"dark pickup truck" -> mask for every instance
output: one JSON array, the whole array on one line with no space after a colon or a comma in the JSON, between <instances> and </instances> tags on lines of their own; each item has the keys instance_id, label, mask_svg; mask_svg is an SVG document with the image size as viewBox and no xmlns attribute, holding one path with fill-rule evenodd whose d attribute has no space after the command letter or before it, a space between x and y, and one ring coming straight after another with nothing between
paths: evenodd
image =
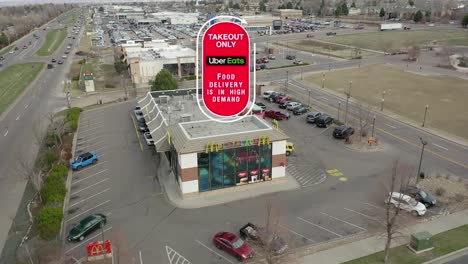
<instances>
[{"instance_id":1,"label":"dark pickup truck","mask_svg":"<svg viewBox=\"0 0 468 264\"><path fill-rule=\"evenodd\" d=\"M240 229L240 237L245 240L250 240L258 243L262 246L268 246L275 255L279 255L284 253L288 247L287 243L283 239L273 232L275 230L268 230L262 227L258 227L252 223L248 223Z\"/></svg>"}]
</instances>

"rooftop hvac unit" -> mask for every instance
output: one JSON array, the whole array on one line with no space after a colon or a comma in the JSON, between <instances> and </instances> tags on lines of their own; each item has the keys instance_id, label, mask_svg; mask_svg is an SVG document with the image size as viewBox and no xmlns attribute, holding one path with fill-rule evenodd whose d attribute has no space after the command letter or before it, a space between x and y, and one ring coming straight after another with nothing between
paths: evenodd
<instances>
[{"instance_id":1,"label":"rooftop hvac unit","mask_svg":"<svg viewBox=\"0 0 468 264\"><path fill-rule=\"evenodd\" d=\"M169 100L169 96L165 95L163 95L159 97L160 104L167 104Z\"/></svg>"},{"instance_id":2,"label":"rooftop hvac unit","mask_svg":"<svg viewBox=\"0 0 468 264\"><path fill-rule=\"evenodd\" d=\"M191 121L191 116L193 115L189 114L182 114L180 115L181 121L182 122L187 122Z\"/></svg>"}]
</instances>

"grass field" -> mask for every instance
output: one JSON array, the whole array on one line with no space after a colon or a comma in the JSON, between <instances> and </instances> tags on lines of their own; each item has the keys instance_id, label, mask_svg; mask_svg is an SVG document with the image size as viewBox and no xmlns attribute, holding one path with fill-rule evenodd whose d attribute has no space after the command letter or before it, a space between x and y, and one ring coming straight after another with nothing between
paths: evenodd
<instances>
[{"instance_id":1,"label":"grass field","mask_svg":"<svg viewBox=\"0 0 468 264\"><path fill-rule=\"evenodd\" d=\"M36 63L32 63L16 64L8 67L2 71L0 71L0 83L2 84L0 87L0 114L4 112L16 99L25 89L37 76L43 68L44 64L37 62Z\"/></svg>"},{"instance_id":2,"label":"grass field","mask_svg":"<svg viewBox=\"0 0 468 264\"><path fill-rule=\"evenodd\" d=\"M365 67L328 72L325 76L325 87L343 94L348 91L349 81L352 81L351 97L368 104L373 105L380 110L382 92L386 90L384 108L422 124L426 104L429 106L426 125L443 130L464 138L468 138L468 131L465 126L468 122L468 115L460 109L465 109L468 98L468 81L459 78L447 76L421 75L417 73L406 72L399 68L381 65L374 65ZM320 86L322 81L322 73L304 76L305 80L310 81Z\"/></svg>"},{"instance_id":3,"label":"grass field","mask_svg":"<svg viewBox=\"0 0 468 264\"><path fill-rule=\"evenodd\" d=\"M351 59L357 56L356 49L344 47L339 45L330 44L313 40L295 40L291 41L288 41L287 44L278 42L274 44L281 46L303 51L319 54L342 58ZM367 52L369 51L360 50L360 56L365 57L375 55L378 53Z\"/></svg>"},{"instance_id":4,"label":"grass field","mask_svg":"<svg viewBox=\"0 0 468 264\"><path fill-rule=\"evenodd\" d=\"M61 29L56 29L52 30L46 35L46 39L43 45L36 53L39 56L48 56L54 53L60 46L63 42L67 35L67 30L63 28Z\"/></svg>"},{"instance_id":5,"label":"grass field","mask_svg":"<svg viewBox=\"0 0 468 264\"><path fill-rule=\"evenodd\" d=\"M466 30L458 29L429 29L427 30L413 30L405 31L401 30L397 31L384 31L364 33L344 35L339 35L331 37L323 37L322 39L331 42L369 49L388 52L397 51L411 45L422 45L430 43L446 42L450 43L451 39L457 43L466 43L468 38L468 33Z\"/></svg>"},{"instance_id":6,"label":"grass field","mask_svg":"<svg viewBox=\"0 0 468 264\"><path fill-rule=\"evenodd\" d=\"M9 52L13 47L12 45L7 47L6 47L1 50L0 51L0 56L2 56Z\"/></svg>"},{"instance_id":7,"label":"grass field","mask_svg":"<svg viewBox=\"0 0 468 264\"><path fill-rule=\"evenodd\" d=\"M404 245L390 249L389 264L420 264L463 248L468 246L468 224L433 236L433 244L435 248L433 250L416 255ZM379 252L374 254L354 260L343 263L345 264L378 264L383 263L383 252Z\"/></svg>"}]
</instances>

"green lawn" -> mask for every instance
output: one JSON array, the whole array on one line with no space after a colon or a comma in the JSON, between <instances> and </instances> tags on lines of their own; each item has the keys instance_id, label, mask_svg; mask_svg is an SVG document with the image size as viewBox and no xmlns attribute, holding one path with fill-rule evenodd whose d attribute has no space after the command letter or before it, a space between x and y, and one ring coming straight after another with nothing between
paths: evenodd
<instances>
[{"instance_id":1,"label":"green lawn","mask_svg":"<svg viewBox=\"0 0 468 264\"><path fill-rule=\"evenodd\" d=\"M11 46L6 47L1 50L0 51L0 56L2 56L9 52L13 47L13 45L9 45Z\"/></svg>"},{"instance_id":2,"label":"green lawn","mask_svg":"<svg viewBox=\"0 0 468 264\"><path fill-rule=\"evenodd\" d=\"M56 29L52 30L47 34L45 42L43 45L36 53L39 56L48 56L52 54L60 47L67 35L67 30L63 28L61 29Z\"/></svg>"},{"instance_id":3,"label":"green lawn","mask_svg":"<svg viewBox=\"0 0 468 264\"><path fill-rule=\"evenodd\" d=\"M445 42L453 40L457 43L467 43L468 33L466 30L458 29L430 29L426 30L412 30L406 31L402 30L396 31L384 31L364 33L360 33L345 35L340 35L329 37L323 37L319 39L331 42L369 49L388 52L395 51L410 45L422 45L430 43L434 43Z\"/></svg>"},{"instance_id":4,"label":"green lawn","mask_svg":"<svg viewBox=\"0 0 468 264\"><path fill-rule=\"evenodd\" d=\"M73 25L76 21L76 16L74 15L70 15L70 14L64 19L63 24L69 26L73 26Z\"/></svg>"},{"instance_id":5,"label":"green lawn","mask_svg":"<svg viewBox=\"0 0 468 264\"><path fill-rule=\"evenodd\" d=\"M466 38L454 39L450 39L440 42L443 44L457 46L468 46L468 35Z\"/></svg>"},{"instance_id":6,"label":"green lawn","mask_svg":"<svg viewBox=\"0 0 468 264\"><path fill-rule=\"evenodd\" d=\"M0 72L0 114L4 112L16 99L25 89L37 76L43 68L45 64L38 62L33 63L16 64L9 66Z\"/></svg>"},{"instance_id":7,"label":"green lawn","mask_svg":"<svg viewBox=\"0 0 468 264\"><path fill-rule=\"evenodd\" d=\"M419 264L463 248L468 247L468 224L433 236L434 249L430 251L416 255L411 251L405 245L393 248L390 251L390 264ZM343 263L345 264L378 264L383 263L383 251L364 257Z\"/></svg>"}]
</instances>

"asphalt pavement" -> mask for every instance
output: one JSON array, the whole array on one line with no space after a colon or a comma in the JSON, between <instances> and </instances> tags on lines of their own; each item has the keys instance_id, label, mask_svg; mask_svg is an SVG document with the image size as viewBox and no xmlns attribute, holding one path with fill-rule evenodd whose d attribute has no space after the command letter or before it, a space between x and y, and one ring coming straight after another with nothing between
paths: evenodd
<instances>
[{"instance_id":1,"label":"asphalt pavement","mask_svg":"<svg viewBox=\"0 0 468 264\"><path fill-rule=\"evenodd\" d=\"M0 207L2 211L0 218L0 249L4 246L9 230L25 188L26 183L25 170L19 166L17 160L21 159L32 166L38 150L37 137L42 135L47 126L47 114L65 108L67 104L65 97L58 96L58 92L63 90L63 79L72 59L67 59L63 65L58 65L53 69L46 69L45 65L43 70L30 86L9 110L0 116L0 148L4 154L0 158ZM35 31L42 38L23 51L21 49L23 45L29 45L33 33L14 44L20 48L14 56L8 54L5 59L4 66L22 62L42 61L46 63L54 56L39 58L34 54L39 49L44 40L45 31L41 30L44 26ZM63 45L54 54L63 54L69 41L64 41ZM53 21L48 27L57 28L57 22ZM79 43L79 37L73 43Z\"/></svg>"}]
</instances>

